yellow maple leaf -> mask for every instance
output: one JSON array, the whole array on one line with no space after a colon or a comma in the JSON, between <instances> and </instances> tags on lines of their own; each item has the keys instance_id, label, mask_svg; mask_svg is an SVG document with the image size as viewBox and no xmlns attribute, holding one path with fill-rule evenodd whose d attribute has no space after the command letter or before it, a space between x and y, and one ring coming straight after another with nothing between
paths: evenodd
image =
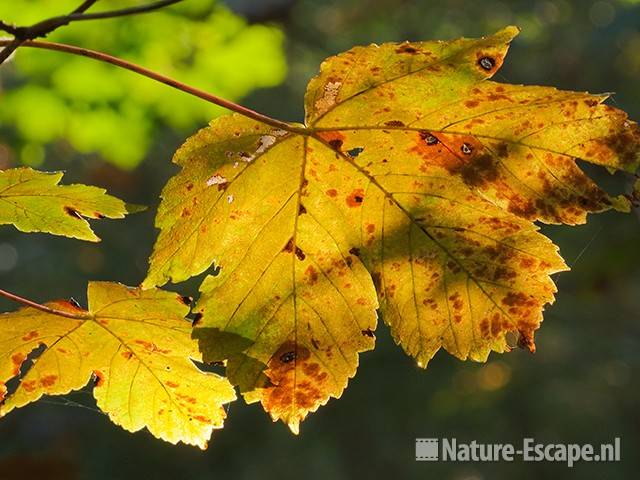
<instances>
[{"instance_id":1,"label":"yellow maple leaf","mask_svg":"<svg viewBox=\"0 0 640 480\"><path fill-rule=\"evenodd\" d=\"M214 262L219 272L204 279L197 309L201 316L195 331L206 360L228 359L228 374L249 401L259 400L274 419L282 419L297 433L299 422L331 397L338 397L357 367L359 352L372 348L377 306L397 342L424 367L441 347L459 358L483 361L491 351L508 351L507 333L517 334L520 346L534 351L534 332L540 325L544 305L553 302L556 289L549 275L567 269L554 244L539 232L535 222L583 224L588 213L612 209L629 211L630 199L606 194L576 166L577 158L615 170L635 171L639 165L640 133L624 112L603 104L606 96L560 91L555 88L501 84L489 81L501 65L517 29L510 26L490 37L442 42L396 43L358 47L324 61L319 75L310 82L305 99L306 123L284 131L235 115L217 119L186 142L173 159L182 169L165 187L156 222L161 231L153 252L145 288L184 280L207 270Z\"/></svg>"},{"instance_id":2,"label":"yellow maple leaf","mask_svg":"<svg viewBox=\"0 0 640 480\"><path fill-rule=\"evenodd\" d=\"M43 172L24 167L0 171L0 225L12 224L22 232L45 232L95 242L100 240L91 229L84 217L97 219L108 218L124 218L125 214L139 211L144 208L134 205L127 205L122 200L106 194L104 189L83 185L58 185L64 173L59 172L55 173Z\"/></svg>"},{"instance_id":3,"label":"yellow maple leaf","mask_svg":"<svg viewBox=\"0 0 640 480\"><path fill-rule=\"evenodd\" d=\"M155 436L172 443L182 442L205 448L214 428L221 428L225 417L223 405L235 399L233 388L225 378L199 370L190 359L201 359L196 342L191 339L191 324L183 318L190 310L176 293L155 289L144 291L113 283L93 282L88 287L89 309L85 311L66 301L51 302L46 306L68 317L27 307L14 312L0 315L0 401L0 416L39 399L43 395L60 395L84 387L93 376L96 380L93 391L98 406L115 423L133 433L145 427ZM14 391L7 395L6 381L19 376L21 380ZM30 366L28 356L39 347L44 348Z\"/></svg>"}]
</instances>

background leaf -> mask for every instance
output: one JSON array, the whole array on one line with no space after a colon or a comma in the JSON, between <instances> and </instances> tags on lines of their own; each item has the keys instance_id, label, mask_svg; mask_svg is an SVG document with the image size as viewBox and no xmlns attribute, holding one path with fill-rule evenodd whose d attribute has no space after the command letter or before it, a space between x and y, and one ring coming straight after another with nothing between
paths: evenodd
<instances>
[{"instance_id":1,"label":"background leaf","mask_svg":"<svg viewBox=\"0 0 640 480\"><path fill-rule=\"evenodd\" d=\"M25 48L16 53L13 71L2 68L2 76L17 86L4 93L0 106L0 125L14 129L18 142L31 148L19 154L21 161L37 167L41 161L38 156L30 157L29 150L63 139L81 153L97 152L108 161L124 169L134 168L143 160L154 141L168 127L187 133L196 125L222 112L220 108L129 72L82 58ZM242 98L255 89L273 86L281 82L286 71L280 30L274 26L251 25L216 0L190 0L145 15L75 23L53 32L46 39L103 51L126 59L231 100ZM48 17L68 13L78 6L75 0L18 0L0 5L0 17L5 21L27 26ZM101 0L90 12L122 8L140 4L129 0Z\"/></svg>"},{"instance_id":2,"label":"background leaf","mask_svg":"<svg viewBox=\"0 0 640 480\"><path fill-rule=\"evenodd\" d=\"M96 242L100 240L90 228L88 223L83 217L99 219L106 218L124 218L124 214L142 210L140 206L128 206L121 200L106 194L104 189L82 185L59 186L58 184L64 173L53 173L41 172L27 168L18 168L0 171L0 224L12 224L24 232L44 232Z\"/></svg>"}]
</instances>

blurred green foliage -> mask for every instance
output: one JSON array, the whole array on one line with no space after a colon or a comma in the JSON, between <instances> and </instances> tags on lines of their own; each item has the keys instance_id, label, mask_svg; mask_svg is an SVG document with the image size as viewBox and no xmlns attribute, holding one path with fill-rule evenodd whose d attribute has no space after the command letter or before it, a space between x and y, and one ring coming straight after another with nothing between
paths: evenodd
<instances>
[{"instance_id":1,"label":"blurred green foliage","mask_svg":"<svg viewBox=\"0 0 640 480\"><path fill-rule=\"evenodd\" d=\"M164 125L185 133L221 113L221 109L142 77L106 64L55 52L23 48L16 54L13 69L3 68L0 78L6 89L0 98L0 123L3 129L16 129L18 155L22 163L37 166L43 162L44 145L65 139L79 152L97 152L110 162L124 169L134 168L145 156ZM282 81L286 72L282 32L274 26L248 25L244 19L213 0L189 0L164 9L142 15L95 21L77 22L56 31L46 39L98 50L120 57L232 100L240 99L256 88L272 86ZM69 13L80 4L79 0L13 0L0 3L0 19L20 25L28 25L52 16ZM90 12L127 7L145 3L126 0L100 0Z\"/></svg>"}]
</instances>

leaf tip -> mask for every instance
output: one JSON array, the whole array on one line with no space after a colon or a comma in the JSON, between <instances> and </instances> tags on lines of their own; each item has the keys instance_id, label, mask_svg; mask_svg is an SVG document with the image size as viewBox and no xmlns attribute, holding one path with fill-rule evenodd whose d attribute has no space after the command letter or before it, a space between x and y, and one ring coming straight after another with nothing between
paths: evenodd
<instances>
[{"instance_id":1,"label":"leaf tip","mask_svg":"<svg viewBox=\"0 0 640 480\"><path fill-rule=\"evenodd\" d=\"M505 27L505 28L498 32L498 34L502 34L510 40L514 38L521 33L521 28L517 26L513 25L510 25Z\"/></svg>"},{"instance_id":2,"label":"leaf tip","mask_svg":"<svg viewBox=\"0 0 640 480\"><path fill-rule=\"evenodd\" d=\"M300 422L297 420L290 420L287 425L291 432L295 435L299 435L299 430Z\"/></svg>"}]
</instances>

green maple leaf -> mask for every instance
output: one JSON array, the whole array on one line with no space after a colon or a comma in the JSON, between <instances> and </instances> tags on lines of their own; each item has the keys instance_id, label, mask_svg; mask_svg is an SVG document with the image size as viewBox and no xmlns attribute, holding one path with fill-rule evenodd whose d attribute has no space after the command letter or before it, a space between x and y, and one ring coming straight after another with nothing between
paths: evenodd
<instances>
[{"instance_id":1,"label":"green maple leaf","mask_svg":"<svg viewBox=\"0 0 640 480\"><path fill-rule=\"evenodd\" d=\"M125 204L122 200L106 194L104 189L91 186L79 185L62 186L58 184L64 174L60 172L55 173L41 172L28 168L17 168L0 171L0 225L11 224L23 232L45 232L95 242L100 240L91 229L85 218L101 219L106 218L124 218L125 214L143 210L138 206Z\"/></svg>"}]
</instances>

